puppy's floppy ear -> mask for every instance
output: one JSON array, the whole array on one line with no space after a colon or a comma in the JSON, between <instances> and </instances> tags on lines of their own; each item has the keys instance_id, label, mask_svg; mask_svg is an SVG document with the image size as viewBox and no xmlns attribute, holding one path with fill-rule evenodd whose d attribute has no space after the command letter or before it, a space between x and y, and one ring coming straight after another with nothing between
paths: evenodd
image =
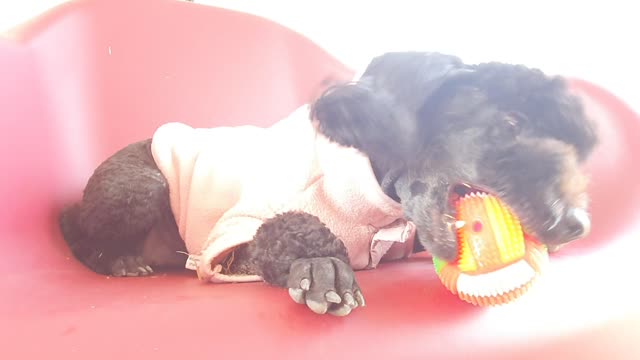
<instances>
[{"instance_id":1,"label":"puppy's floppy ear","mask_svg":"<svg viewBox=\"0 0 640 360\"><path fill-rule=\"evenodd\" d=\"M318 122L319 130L331 140L345 146L356 148L366 153L387 150L392 150L393 145L389 138L402 137L402 133L397 127L397 108L392 97L384 91L376 91L364 82L351 83L337 86L330 89L318 99L312 107L311 116L313 120Z\"/></svg>"},{"instance_id":2,"label":"puppy's floppy ear","mask_svg":"<svg viewBox=\"0 0 640 360\"><path fill-rule=\"evenodd\" d=\"M472 71L458 57L434 52L390 52L373 59L363 74L363 80L370 81L375 88L384 89L389 92L410 111L414 112L418 110L426 100L434 94L449 78L462 72Z\"/></svg>"},{"instance_id":3,"label":"puppy's floppy ear","mask_svg":"<svg viewBox=\"0 0 640 360\"><path fill-rule=\"evenodd\" d=\"M461 60L457 57L435 53L413 52L395 52L382 55L373 59L361 77L357 82L337 86L330 89L313 104L311 115L313 120L318 122L319 130L332 140L345 146L352 146L364 152L374 162L381 166L386 163L397 164L410 157L416 143L415 137L417 124L416 113L425 101L434 94L447 79L465 67Z\"/></svg>"}]
</instances>

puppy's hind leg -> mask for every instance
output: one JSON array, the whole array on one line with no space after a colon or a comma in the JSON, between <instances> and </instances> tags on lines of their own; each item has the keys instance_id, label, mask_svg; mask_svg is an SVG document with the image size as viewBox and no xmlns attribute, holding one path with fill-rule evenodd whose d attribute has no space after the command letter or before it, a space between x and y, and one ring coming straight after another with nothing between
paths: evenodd
<instances>
[{"instance_id":1,"label":"puppy's hind leg","mask_svg":"<svg viewBox=\"0 0 640 360\"><path fill-rule=\"evenodd\" d=\"M153 271L150 265L163 265L160 261L153 264L143 258L146 242L152 229L176 229L170 208L168 186L166 180L155 164L150 149L150 139L127 146L101 164L90 178L84 191L82 200L63 211L59 219L61 230L75 257L93 271L102 274L118 276L138 276L151 274ZM172 238L167 242L178 251L184 249L184 243L180 241L177 231L172 231Z\"/></svg>"}]
</instances>

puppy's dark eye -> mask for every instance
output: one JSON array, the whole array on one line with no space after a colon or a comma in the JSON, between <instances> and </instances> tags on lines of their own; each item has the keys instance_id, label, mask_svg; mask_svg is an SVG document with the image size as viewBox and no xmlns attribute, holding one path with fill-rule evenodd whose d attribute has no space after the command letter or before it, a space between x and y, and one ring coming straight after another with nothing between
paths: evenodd
<instances>
[{"instance_id":1,"label":"puppy's dark eye","mask_svg":"<svg viewBox=\"0 0 640 360\"><path fill-rule=\"evenodd\" d=\"M414 181L410 186L410 188L411 196L415 196L423 194L427 191L427 188L425 183L418 181Z\"/></svg>"}]
</instances>

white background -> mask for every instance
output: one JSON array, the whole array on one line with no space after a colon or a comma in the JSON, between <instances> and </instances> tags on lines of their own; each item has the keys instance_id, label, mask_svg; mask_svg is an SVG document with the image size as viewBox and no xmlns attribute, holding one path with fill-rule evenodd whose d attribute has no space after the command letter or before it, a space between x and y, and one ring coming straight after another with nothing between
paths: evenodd
<instances>
[{"instance_id":1,"label":"white background","mask_svg":"<svg viewBox=\"0 0 640 360\"><path fill-rule=\"evenodd\" d=\"M640 111L640 51L640 13L633 1L566 1L469 0L411 1L405 0L383 1L328 0L318 1L294 0L196 0L197 3L221 6L244 11L270 18L307 36L353 68L362 68L373 55L392 50L422 50L448 52L460 56L466 63L492 60L519 63L539 68L549 73L581 77L604 86L615 93ZM0 32L64 1L59 0L0 0Z\"/></svg>"}]
</instances>

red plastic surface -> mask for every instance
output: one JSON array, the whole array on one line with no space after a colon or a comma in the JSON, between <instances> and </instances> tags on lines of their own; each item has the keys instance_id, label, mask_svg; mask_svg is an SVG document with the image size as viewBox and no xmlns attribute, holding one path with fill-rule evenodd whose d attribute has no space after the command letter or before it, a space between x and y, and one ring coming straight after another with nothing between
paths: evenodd
<instances>
[{"instance_id":1,"label":"red plastic surface","mask_svg":"<svg viewBox=\"0 0 640 360\"><path fill-rule=\"evenodd\" d=\"M369 305L345 318L318 316L291 301L285 292L262 284L202 285L190 272L129 279L104 278L87 271L69 255L56 228L55 213L65 202L79 197L83 184L99 161L127 143L149 136L160 123L177 120L197 126L271 123L319 92L325 78L349 78L352 72L308 40L291 31L260 18L183 2L164 0L109 0L78 2L59 7L0 40L0 198L4 200L0 209L0 358L112 359L116 356L161 359L191 358L290 358L303 359L370 358L457 359L472 355L474 359L640 359L640 297L637 292L640 219L637 157L640 153L640 118L607 91L584 81L574 81L575 88L585 99L591 112L600 122L604 139L592 161L593 235L552 258L545 279L514 305L492 309L475 308L459 300L440 284L429 260L421 257L357 274Z\"/></svg>"}]
</instances>

